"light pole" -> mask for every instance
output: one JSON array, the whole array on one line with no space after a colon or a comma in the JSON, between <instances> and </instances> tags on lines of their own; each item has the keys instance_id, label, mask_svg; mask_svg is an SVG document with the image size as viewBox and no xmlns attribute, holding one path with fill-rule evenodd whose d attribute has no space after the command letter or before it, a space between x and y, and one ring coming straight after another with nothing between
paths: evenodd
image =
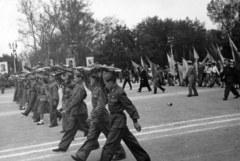
<instances>
[{"instance_id":1,"label":"light pole","mask_svg":"<svg viewBox=\"0 0 240 161\"><path fill-rule=\"evenodd\" d=\"M10 44L12 43L9 43L9 48L13 50L13 51L12 55L13 53L14 63L14 73L16 73L16 66L15 55L17 58L16 53L17 55L16 51L17 47L17 43L15 41L15 45L14 43Z\"/></svg>"}]
</instances>

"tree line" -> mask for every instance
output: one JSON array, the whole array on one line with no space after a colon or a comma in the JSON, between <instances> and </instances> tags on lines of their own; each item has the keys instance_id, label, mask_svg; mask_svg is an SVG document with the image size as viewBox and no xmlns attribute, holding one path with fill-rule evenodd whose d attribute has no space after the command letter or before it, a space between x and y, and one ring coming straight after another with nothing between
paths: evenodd
<instances>
[{"instance_id":1,"label":"tree line","mask_svg":"<svg viewBox=\"0 0 240 161\"><path fill-rule=\"evenodd\" d=\"M176 61L181 61L183 57L190 60L193 45L200 56L200 61L204 59L206 55L206 49L212 44L217 44L222 47L223 56L227 58L232 58L227 35L230 35L238 47L240 47L240 41L238 40L240 25L237 17L240 9L237 1L231 0L211 0L207 6L208 15L212 21L218 25L218 29L214 30L207 30L204 23L197 19L191 20L188 17L182 20L174 20L170 18L161 19L157 16L147 17L137 24L132 28L127 27L125 23L113 17L107 17L101 20L97 20L93 18L93 13L90 9L90 2L85 0L50 0L49 2L38 0L19 0L18 9L22 16L19 20L19 31L20 39L25 45L24 52L22 52L22 59L28 59L35 66L40 60L43 64L47 64L46 60L53 59L55 63L64 64L67 57L75 57L77 66L86 65L86 56L94 56L95 62L110 65L114 63L115 67L124 68L131 65L131 60L140 63L140 56L144 57L145 55L153 62L162 66L167 65L167 58L166 54L170 52L171 47Z\"/></svg>"}]
</instances>

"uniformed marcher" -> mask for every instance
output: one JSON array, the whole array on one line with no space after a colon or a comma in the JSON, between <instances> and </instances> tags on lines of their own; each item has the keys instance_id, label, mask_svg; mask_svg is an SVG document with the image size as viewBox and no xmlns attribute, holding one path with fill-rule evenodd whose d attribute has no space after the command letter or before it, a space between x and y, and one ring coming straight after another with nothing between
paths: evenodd
<instances>
[{"instance_id":1,"label":"uniformed marcher","mask_svg":"<svg viewBox=\"0 0 240 161\"><path fill-rule=\"evenodd\" d=\"M160 88L164 93L165 90L162 86L163 78L161 73L158 69L158 67L155 67L155 71L153 79L154 79L154 85L153 83L154 89L154 93L152 94L157 94L157 88Z\"/></svg>"},{"instance_id":2,"label":"uniformed marcher","mask_svg":"<svg viewBox=\"0 0 240 161\"><path fill-rule=\"evenodd\" d=\"M91 151L99 148L99 146L98 139L101 132L107 137L109 133L110 129L109 118L109 114L105 106L107 102L107 96L103 89L104 88L100 86L100 79L97 74L92 74L90 80L90 85L88 82L86 76L85 77L85 83L88 88L92 93L92 100L91 98L93 109L91 113L91 119L92 119L87 139L85 142L77 152L75 156L73 154L72 157L73 159L77 161L86 161ZM120 145L117 151L116 152L114 161L115 160L121 160L126 158L126 156L125 152L123 148L120 143Z\"/></svg>"},{"instance_id":3,"label":"uniformed marcher","mask_svg":"<svg viewBox=\"0 0 240 161\"><path fill-rule=\"evenodd\" d=\"M50 76L50 82L51 82L49 86L49 90L50 94L52 97L50 101L51 101L50 104L50 126L48 127L53 127L58 126L57 119L57 118L61 119L62 117L61 113L57 110L57 109L59 102L58 85L58 84L55 79L55 77L52 73Z\"/></svg>"},{"instance_id":4,"label":"uniformed marcher","mask_svg":"<svg viewBox=\"0 0 240 161\"><path fill-rule=\"evenodd\" d=\"M38 125L42 125L44 124L43 119L44 118L44 114L49 113L50 113L50 102L49 100L50 94L48 94L49 92L49 81L46 76L42 77L42 84L40 88L40 100L38 105L38 109L37 112L38 112L40 117L40 121L36 124Z\"/></svg>"},{"instance_id":5,"label":"uniformed marcher","mask_svg":"<svg viewBox=\"0 0 240 161\"><path fill-rule=\"evenodd\" d=\"M188 67L189 65L188 70L188 71L186 75L187 78L184 79L188 79L189 85L188 84L189 90L189 94L187 96L189 97L194 96L198 96L198 93L196 88L197 76L196 69L193 67L192 62L193 61L188 61ZM195 94L192 94L192 90L194 93Z\"/></svg>"},{"instance_id":6,"label":"uniformed marcher","mask_svg":"<svg viewBox=\"0 0 240 161\"><path fill-rule=\"evenodd\" d=\"M123 75L124 80L122 88L124 89L127 82L129 84L130 88L131 91L132 89L132 87L130 79L130 71L131 70L128 69L124 70Z\"/></svg>"},{"instance_id":7,"label":"uniformed marcher","mask_svg":"<svg viewBox=\"0 0 240 161\"><path fill-rule=\"evenodd\" d=\"M223 75L224 73L223 78L224 76L223 80L224 80L226 84L224 93L224 97L223 100L227 100L230 92L230 91L236 96L233 98L238 98L240 96L238 91L235 89L234 85L235 77L237 74L236 75L236 71L233 66L234 65L230 65L230 60L225 60L225 63L226 65L223 70Z\"/></svg>"},{"instance_id":8,"label":"uniformed marcher","mask_svg":"<svg viewBox=\"0 0 240 161\"><path fill-rule=\"evenodd\" d=\"M124 112L126 110L133 122L135 128L138 132L141 131L141 127L139 123L138 124L138 119L140 118L137 110L130 100L129 99L124 91L121 87L117 85L116 81L116 77L115 73L111 72L108 72L103 75L104 82L106 86L106 87L109 91L108 100L108 108L110 112L110 129L111 129L108 135L107 140L102 150L100 161L111 161L118 148L120 144L120 143L122 139L134 156L138 161L150 161L150 158L146 151L144 150L138 142L134 135L130 132L128 127L127 124L127 120L126 116Z\"/></svg>"},{"instance_id":9,"label":"uniformed marcher","mask_svg":"<svg viewBox=\"0 0 240 161\"><path fill-rule=\"evenodd\" d=\"M70 102L70 97L71 99L73 88L74 90L74 85L73 85L69 83L70 84L64 85L62 89L63 89L62 93L63 91L62 103L62 107L60 111L61 111L65 110L67 106ZM70 113L68 112L64 113L62 113L62 131L59 133L64 133L66 131L67 127L67 121L68 123Z\"/></svg>"},{"instance_id":10,"label":"uniformed marcher","mask_svg":"<svg viewBox=\"0 0 240 161\"><path fill-rule=\"evenodd\" d=\"M33 109L35 100L36 100L37 94L37 83L35 81L34 76L31 76L30 79L31 82L29 96L29 101L27 109L26 108L25 112L22 113L23 115L28 116L28 115L31 111Z\"/></svg>"},{"instance_id":11,"label":"uniformed marcher","mask_svg":"<svg viewBox=\"0 0 240 161\"><path fill-rule=\"evenodd\" d=\"M66 109L62 111L62 113L69 112L70 112L69 120L68 123L66 131L63 136L60 143L59 144L57 149L53 149L54 152L64 152L68 149L78 130L80 130L84 132L84 136L88 136L87 135L89 129L89 125L86 122L86 121L88 117L88 112L86 104L84 101L86 99L87 95L86 91L83 84L83 75L79 73L76 73L74 77L75 77L75 81L76 85L73 90L72 96L70 102L66 108Z\"/></svg>"},{"instance_id":12,"label":"uniformed marcher","mask_svg":"<svg viewBox=\"0 0 240 161\"><path fill-rule=\"evenodd\" d=\"M149 84L148 79L147 73L145 69L144 70L142 66L139 66L140 74L140 86L138 90L138 92L142 92L141 91L143 87L147 87L150 93L151 90L152 92L152 90Z\"/></svg>"}]
</instances>

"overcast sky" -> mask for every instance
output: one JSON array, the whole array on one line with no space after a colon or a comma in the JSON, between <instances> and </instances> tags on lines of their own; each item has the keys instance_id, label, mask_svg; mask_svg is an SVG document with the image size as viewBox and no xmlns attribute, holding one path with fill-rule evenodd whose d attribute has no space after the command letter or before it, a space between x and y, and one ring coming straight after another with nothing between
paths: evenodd
<instances>
[{"instance_id":1,"label":"overcast sky","mask_svg":"<svg viewBox=\"0 0 240 161\"><path fill-rule=\"evenodd\" d=\"M191 20L196 18L205 23L207 29L217 28L210 20L207 16L207 5L211 0L90 0L92 3L91 9L94 14L94 18L101 19L107 16L114 16L119 19L124 21L128 27L132 28L143 19L147 17L157 16L162 19L168 18L179 19L184 19L188 16ZM11 50L9 48L8 43L13 42L18 40L18 29L17 20L19 16L17 9L17 5L19 2L19 0L0 0L0 57L4 53L10 54ZM17 52L21 52L22 45L19 42Z\"/></svg>"}]
</instances>

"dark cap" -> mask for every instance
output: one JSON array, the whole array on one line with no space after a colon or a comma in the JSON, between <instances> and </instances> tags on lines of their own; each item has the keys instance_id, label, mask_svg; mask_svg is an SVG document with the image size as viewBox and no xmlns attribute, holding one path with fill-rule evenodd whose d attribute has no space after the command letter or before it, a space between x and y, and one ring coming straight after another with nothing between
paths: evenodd
<instances>
[{"instance_id":1,"label":"dark cap","mask_svg":"<svg viewBox=\"0 0 240 161\"><path fill-rule=\"evenodd\" d=\"M92 74L91 77L92 78L96 79L98 82L100 79L97 73L96 72Z\"/></svg>"},{"instance_id":2,"label":"dark cap","mask_svg":"<svg viewBox=\"0 0 240 161\"><path fill-rule=\"evenodd\" d=\"M78 72L74 74L76 75L75 76L79 78L81 78L79 77L83 78L83 74L79 72Z\"/></svg>"},{"instance_id":3,"label":"dark cap","mask_svg":"<svg viewBox=\"0 0 240 161\"><path fill-rule=\"evenodd\" d=\"M103 80L107 81L111 81L110 80L116 81L116 74L113 72L107 72L103 74Z\"/></svg>"}]
</instances>

